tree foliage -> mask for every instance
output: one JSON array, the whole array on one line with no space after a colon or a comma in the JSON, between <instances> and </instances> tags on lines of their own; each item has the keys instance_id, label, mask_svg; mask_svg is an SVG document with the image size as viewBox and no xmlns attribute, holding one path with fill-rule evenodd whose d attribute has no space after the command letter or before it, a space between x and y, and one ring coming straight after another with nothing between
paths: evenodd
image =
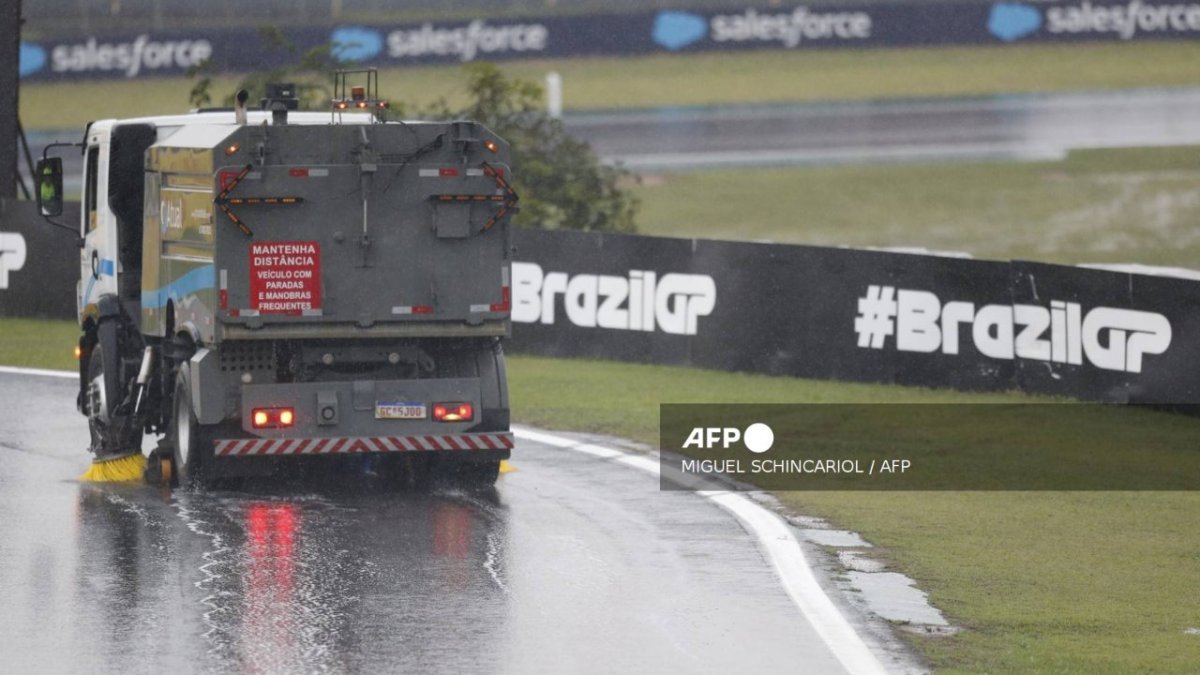
<instances>
[{"instance_id":1,"label":"tree foliage","mask_svg":"<svg viewBox=\"0 0 1200 675\"><path fill-rule=\"evenodd\" d=\"M244 76L236 87L218 98L215 105L232 108L237 90L246 89L251 95L249 106L255 106L256 97L264 93L268 83L295 83L301 109L318 110L327 110L332 94L332 81L337 65L331 44L321 45L302 52L275 27L259 27L259 37L271 50L287 52L290 64L276 68L252 73ZM214 104L212 89L212 74L215 69L211 59L190 69L188 75L195 80L189 95L189 102L194 107L206 107Z\"/></svg>"},{"instance_id":2,"label":"tree foliage","mask_svg":"<svg viewBox=\"0 0 1200 675\"><path fill-rule=\"evenodd\" d=\"M418 116L434 119L469 119L483 124L511 144L514 168L514 187L521 196L521 212L514 221L521 226L551 229L634 232L638 201L623 187L637 178L624 168L602 164L588 144L569 135L560 121L547 114L544 107L544 91L536 83L508 78L492 63L476 63L464 66L468 103L462 108L452 109L443 100L427 109L417 111Z\"/></svg>"},{"instance_id":3,"label":"tree foliage","mask_svg":"<svg viewBox=\"0 0 1200 675\"><path fill-rule=\"evenodd\" d=\"M464 66L467 100L464 107L452 107L444 98L422 109L394 102L394 113L418 118L436 120L465 119L481 123L511 144L514 187L521 197L519 212L513 221L519 226L550 229L634 232L638 200L623 187L635 181L637 177L622 167L603 164L588 144L567 134L561 121L550 116L544 108L544 92L537 83L509 78L494 64L476 63ZM292 65L246 75L235 89L219 99L219 105L232 106L236 89L248 89L254 101L268 83L295 82L302 109L327 110L332 94L332 80L338 66L330 44L301 52L275 28L260 29L261 38L274 49L286 50L292 57ZM212 64L204 64L190 73L195 80L190 96L193 107L212 105Z\"/></svg>"}]
</instances>

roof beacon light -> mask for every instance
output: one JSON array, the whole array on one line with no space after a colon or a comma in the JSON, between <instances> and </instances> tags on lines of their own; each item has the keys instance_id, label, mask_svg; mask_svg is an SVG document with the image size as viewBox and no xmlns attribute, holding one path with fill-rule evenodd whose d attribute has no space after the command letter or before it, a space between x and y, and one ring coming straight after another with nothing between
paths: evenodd
<instances>
[{"instance_id":1,"label":"roof beacon light","mask_svg":"<svg viewBox=\"0 0 1200 675\"><path fill-rule=\"evenodd\" d=\"M379 97L378 71L374 68L339 70L335 72L332 94L332 124L342 124L343 118L338 114L351 110L358 112L373 112L368 121L372 123L382 123L386 121L381 113L390 108L390 104ZM351 78L357 80L360 84L350 85Z\"/></svg>"}]
</instances>

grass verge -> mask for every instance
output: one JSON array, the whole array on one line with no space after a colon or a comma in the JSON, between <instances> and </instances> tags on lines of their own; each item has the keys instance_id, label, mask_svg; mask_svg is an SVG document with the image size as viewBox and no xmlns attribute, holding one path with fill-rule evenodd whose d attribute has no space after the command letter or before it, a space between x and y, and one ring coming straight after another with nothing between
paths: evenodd
<instances>
[{"instance_id":1,"label":"grass verge","mask_svg":"<svg viewBox=\"0 0 1200 675\"><path fill-rule=\"evenodd\" d=\"M635 191L642 201L638 227L643 234L863 247L920 245L931 249L965 251L978 257L1073 262L1129 262L1196 267L1200 253L1200 147L1076 151L1062 161L908 165L878 165L745 169L647 176Z\"/></svg>"},{"instance_id":2,"label":"grass verge","mask_svg":"<svg viewBox=\"0 0 1200 675\"><path fill-rule=\"evenodd\" d=\"M507 62L504 67L509 74L540 82L548 70L557 70L564 79L564 107L570 110L771 102L967 96L1068 90L1190 86L1200 85L1200 44L1181 42L1174 43L1031 45L985 47L807 51L768 50L738 53L666 55L626 58L585 58ZM22 84L20 99L21 117L26 129L81 129L89 120L187 111L191 81L185 78L150 78L135 80ZM388 99L423 105L442 96L458 103L464 99L463 80L457 66L425 66L381 71L381 91ZM234 91L235 77L216 78L212 91L221 94Z\"/></svg>"},{"instance_id":3,"label":"grass verge","mask_svg":"<svg viewBox=\"0 0 1200 675\"><path fill-rule=\"evenodd\" d=\"M1200 662L1200 636L1187 631L1200 626L1195 598L1200 596L1200 540L1194 525L1200 518L1200 494L1175 492L899 493L832 492L812 493L784 492L779 495L786 505L860 532L878 547L873 553L916 579L935 605L964 630L953 637L910 636L910 640L940 670L970 672L1189 672ZM545 427L600 432L656 443L659 402L1011 402L1023 399L1012 394L976 395L891 386L837 383L605 362L514 356L509 361L511 395L517 420ZM0 319L0 364L71 369L75 328L71 323Z\"/></svg>"}]
</instances>

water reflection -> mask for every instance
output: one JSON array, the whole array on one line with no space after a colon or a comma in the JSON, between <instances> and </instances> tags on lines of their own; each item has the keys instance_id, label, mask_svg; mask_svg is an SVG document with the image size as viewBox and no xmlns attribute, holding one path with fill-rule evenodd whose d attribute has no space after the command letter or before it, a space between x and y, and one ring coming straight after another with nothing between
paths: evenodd
<instances>
[{"instance_id":1,"label":"water reflection","mask_svg":"<svg viewBox=\"0 0 1200 675\"><path fill-rule=\"evenodd\" d=\"M378 668L436 662L477 666L487 661L508 617L505 589L507 510L498 492L397 491L386 486L277 483L257 485L252 491L179 492L165 501L155 490L90 485L80 487L77 514L80 572L73 621L90 644L103 649L99 662L123 672L147 672L162 664L165 657L122 637L132 625L158 634L168 625L167 658L187 669L289 672Z\"/></svg>"}]
</instances>

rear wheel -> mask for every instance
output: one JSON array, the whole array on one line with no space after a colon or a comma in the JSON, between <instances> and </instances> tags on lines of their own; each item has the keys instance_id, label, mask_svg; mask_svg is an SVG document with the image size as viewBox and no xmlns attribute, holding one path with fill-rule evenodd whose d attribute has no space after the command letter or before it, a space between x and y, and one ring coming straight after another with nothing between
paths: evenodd
<instances>
[{"instance_id":1,"label":"rear wheel","mask_svg":"<svg viewBox=\"0 0 1200 675\"><path fill-rule=\"evenodd\" d=\"M507 431L509 427L506 370L503 352L499 342L486 342L442 354L438 361L440 378L462 377L479 378L481 394L479 417L481 425L471 431ZM493 486L499 476L501 459L479 459L467 454L455 457L434 456L432 470L435 481L474 488L481 488Z\"/></svg>"},{"instance_id":2,"label":"rear wheel","mask_svg":"<svg viewBox=\"0 0 1200 675\"><path fill-rule=\"evenodd\" d=\"M210 430L199 423L195 415L191 395L190 378L185 364L178 371L174 393L171 432L173 451L169 461L170 467L164 466L164 476L171 475L175 485L204 485L206 465L212 456L212 440Z\"/></svg>"}]
</instances>

